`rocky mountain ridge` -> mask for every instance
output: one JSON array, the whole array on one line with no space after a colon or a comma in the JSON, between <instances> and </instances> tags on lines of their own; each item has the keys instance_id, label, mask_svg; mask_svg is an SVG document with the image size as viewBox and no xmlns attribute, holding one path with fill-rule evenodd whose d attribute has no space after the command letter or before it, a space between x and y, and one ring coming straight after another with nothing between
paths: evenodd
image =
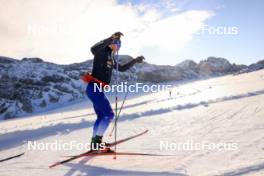
<instances>
[{"instance_id":1,"label":"rocky mountain ridge","mask_svg":"<svg viewBox=\"0 0 264 176\"><path fill-rule=\"evenodd\" d=\"M39 58L25 58L21 60L17 60L6 57L0 57L0 119L7 119L14 118L18 116L25 115L67 102L83 99L86 97L85 92L85 84L80 80L80 76L92 69L92 59L81 63L76 63L68 65L58 65L53 63L45 62ZM214 57L208 57L207 59L197 63L191 60L186 60L174 66L154 65L146 62L137 65L126 72L120 73L120 80L133 82L152 83L158 83L171 81L190 80L202 78L207 78L215 76L220 76L228 74L238 74L258 70L264 68L264 59L250 66L231 64L227 59ZM133 58L125 55L120 57L121 64ZM113 74L113 80L115 77Z\"/></svg>"}]
</instances>

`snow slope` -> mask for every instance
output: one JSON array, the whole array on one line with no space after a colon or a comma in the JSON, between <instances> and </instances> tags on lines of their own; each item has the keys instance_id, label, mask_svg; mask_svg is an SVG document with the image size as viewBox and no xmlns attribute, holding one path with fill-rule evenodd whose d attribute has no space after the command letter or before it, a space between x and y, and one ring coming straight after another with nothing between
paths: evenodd
<instances>
[{"instance_id":1,"label":"snow slope","mask_svg":"<svg viewBox=\"0 0 264 176\"><path fill-rule=\"evenodd\" d=\"M15 159L0 163L0 176L9 176L22 175L26 176L45 175L57 176L64 175L141 175L180 175L203 176L221 175L230 176L247 175L260 176L264 175L264 70L233 76L227 76L188 83L176 84L172 91L172 97L169 97L169 91L130 97L126 104L118 125L118 138L126 137L146 129L150 130L147 134L118 146L118 151L140 152L157 154L161 153L175 156L150 157L142 156L118 156L117 160L113 160L112 156L88 157L77 160L52 169L47 167L56 161L64 159L63 155L71 155L80 153L83 151L41 151L27 150L27 146L22 141L33 140L44 143L59 140L63 142L76 141L84 143L89 142L95 117L90 103L86 101L38 115L33 117L4 121L0 123L0 159L26 151L25 155ZM190 140L201 144L204 140L215 144L222 143L233 143L237 144L236 150L160 150L160 142L177 143L185 142ZM105 141L113 141L110 137L106 136Z\"/></svg>"}]
</instances>

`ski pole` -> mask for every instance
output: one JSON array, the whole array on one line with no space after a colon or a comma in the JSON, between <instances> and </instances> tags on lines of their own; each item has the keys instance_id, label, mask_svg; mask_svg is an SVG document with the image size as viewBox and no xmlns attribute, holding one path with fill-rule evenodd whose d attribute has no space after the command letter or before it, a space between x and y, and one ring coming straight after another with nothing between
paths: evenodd
<instances>
[{"instance_id":1,"label":"ski pole","mask_svg":"<svg viewBox=\"0 0 264 176\"><path fill-rule=\"evenodd\" d=\"M118 95L117 97L118 93L116 88L115 94L116 94L115 102L116 100L115 105L115 121L114 125L115 129L115 138L114 140L116 143L117 139L117 116L118 100ZM116 60L115 58L116 66L116 86L118 85L119 79L118 81L119 77L119 73L118 68L119 60L118 55L118 51L117 49L116 56ZM116 153L114 156L114 159L116 159ZM116 144L115 146L115 153L116 151Z\"/></svg>"},{"instance_id":2,"label":"ski pole","mask_svg":"<svg viewBox=\"0 0 264 176\"><path fill-rule=\"evenodd\" d=\"M128 94L128 91L127 91L123 100L120 108L115 120L117 121L119 118L122 110L125 102L127 98ZM112 130L110 132L109 136L111 137L113 132L115 128L115 126L113 126Z\"/></svg>"},{"instance_id":3,"label":"ski pole","mask_svg":"<svg viewBox=\"0 0 264 176\"><path fill-rule=\"evenodd\" d=\"M117 120L118 120L122 111L126 100L128 95L128 91L127 91L123 100L120 108L118 113L116 121ZM114 124L110 132L109 136L111 137L115 128ZM127 81L131 82L132 78L131 74L130 76L129 74L129 80Z\"/></svg>"}]
</instances>

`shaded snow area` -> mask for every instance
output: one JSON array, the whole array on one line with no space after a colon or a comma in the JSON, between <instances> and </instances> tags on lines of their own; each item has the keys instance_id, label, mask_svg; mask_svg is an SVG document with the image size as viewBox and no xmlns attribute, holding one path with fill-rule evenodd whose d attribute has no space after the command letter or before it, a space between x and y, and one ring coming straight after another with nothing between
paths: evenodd
<instances>
[{"instance_id":1,"label":"shaded snow area","mask_svg":"<svg viewBox=\"0 0 264 176\"><path fill-rule=\"evenodd\" d=\"M129 96L122 112L118 125L118 139L133 135L146 129L150 129L148 133L117 146L117 152L135 152L174 155L172 156L118 156L115 161L112 156L83 157L51 169L47 167L57 161L65 159L65 156L79 154L85 150L53 151L28 150L27 141L30 140L39 143L50 143L57 141L64 143L75 141L89 144L92 132L92 126L95 119L95 115L88 100L31 117L7 120L0 123L0 159L26 152L23 156L0 163L0 176L14 176L18 175L31 176L40 176L44 175L55 176L74 176L87 175L91 176L106 175L112 176L116 175L169 176L185 175L196 176L241 176L264 176L264 70L254 72L227 76L181 84L176 84L173 88L171 98L168 91L146 94L139 96ZM213 146L205 148L183 148L178 144L184 144L192 146L207 143ZM108 135L112 125L111 125L104 139L106 142L115 140ZM222 147L212 147L221 144ZM163 144L168 144L166 148Z\"/></svg>"}]
</instances>

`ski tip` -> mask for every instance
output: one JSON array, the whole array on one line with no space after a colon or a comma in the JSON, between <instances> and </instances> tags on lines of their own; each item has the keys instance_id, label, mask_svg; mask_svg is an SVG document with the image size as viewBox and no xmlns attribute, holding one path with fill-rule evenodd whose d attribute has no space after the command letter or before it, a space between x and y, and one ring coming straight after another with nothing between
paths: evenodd
<instances>
[{"instance_id":1,"label":"ski tip","mask_svg":"<svg viewBox=\"0 0 264 176\"><path fill-rule=\"evenodd\" d=\"M146 130L141 133L147 133L149 130L147 128Z\"/></svg>"},{"instance_id":2,"label":"ski tip","mask_svg":"<svg viewBox=\"0 0 264 176\"><path fill-rule=\"evenodd\" d=\"M21 156L25 154L25 152L21 153L17 155L12 156L4 159L0 159L0 162L2 162L10 160Z\"/></svg>"},{"instance_id":3,"label":"ski tip","mask_svg":"<svg viewBox=\"0 0 264 176\"><path fill-rule=\"evenodd\" d=\"M49 166L50 169L58 165L60 163L56 163Z\"/></svg>"}]
</instances>

